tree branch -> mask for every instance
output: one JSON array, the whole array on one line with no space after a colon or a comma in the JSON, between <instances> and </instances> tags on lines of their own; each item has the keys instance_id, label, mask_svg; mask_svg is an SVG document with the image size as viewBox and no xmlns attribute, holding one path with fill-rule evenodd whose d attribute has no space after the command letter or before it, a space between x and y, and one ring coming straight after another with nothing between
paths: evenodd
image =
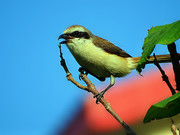
<instances>
[{"instance_id":1,"label":"tree branch","mask_svg":"<svg viewBox=\"0 0 180 135\"><path fill-rule=\"evenodd\" d=\"M59 45L60 53L60 55L61 61L60 61L63 68L66 73L67 76L66 76L69 81L70 81L78 87L82 89L92 93L94 95L98 94L98 92L93 83L88 79L86 74L82 73L80 73L80 76L82 79L87 85L88 86L83 86L74 80L71 74L68 69L64 59L62 55L61 46L61 42ZM111 115L124 127L128 135L136 135L136 134L132 129L132 128L127 125L118 115L112 108L108 102L102 97L100 101L100 102Z\"/></svg>"},{"instance_id":2,"label":"tree branch","mask_svg":"<svg viewBox=\"0 0 180 135\"><path fill-rule=\"evenodd\" d=\"M153 55L155 59L154 60L154 64L157 66L160 71L162 75L163 81L165 81L171 91L172 95L176 94L175 90L174 89L169 81L168 77L165 73L163 69L161 67L157 61L155 54L155 52ZM171 132L174 134L172 135L177 135L176 130L177 129L173 119L174 118L170 117L172 125L171 123ZM175 69L174 72L175 74Z\"/></svg>"},{"instance_id":3,"label":"tree branch","mask_svg":"<svg viewBox=\"0 0 180 135\"><path fill-rule=\"evenodd\" d=\"M170 54L172 61L173 68L175 76L176 86L176 90L180 91L180 67L179 60L179 56L176 50L176 46L175 43L171 43L173 44L167 45L167 46L170 53Z\"/></svg>"},{"instance_id":4,"label":"tree branch","mask_svg":"<svg viewBox=\"0 0 180 135\"><path fill-rule=\"evenodd\" d=\"M172 62L173 69L175 77L176 85L176 90L180 91L180 67L179 60L179 56L176 50L176 46L174 42L171 44L167 45L168 50L170 53L171 58ZM176 131L177 129L174 123L174 121L172 117L171 118L171 123L172 121L171 130L173 134L173 135L177 135ZM179 133L180 135L180 130Z\"/></svg>"},{"instance_id":5,"label":"tree branch","mask_svg":"<svg viewBox=\"0 0 180 135\"><path fill-rule=\"evenodd\" d=\"M153 55L155 59L154 58L154 63L160 71L161 72L163 81L165 81L169 88L173 96L175 93L176 93L174 89L169 81L168 77L165 73L163 69L161 67L157 61L155 54L155 52Z\"/></svg>"},{"instance_id":6,"label":"tree branch","mask_svg":"<svg viewBox=\"0 0 180 135\"><path fill-rule=\"evenodd\" d=\"M66 64L65 60L62 55L63 55L62 51L61 50L61 42L59 45L60 54L61 62L60 60L61 65L66 73L66 78L78 87L84 90L88 91L88 90L87 86L84 86L80 84L76 81L75 80L72 76L72 75L69 71Z\"/></svg>"},{"instance_id":7,"label":"tree branch","mask_svg":"<svg viewBox=\"0 0 180 135\"><path fill-rule=\"evenodd\" d=\"M172 135L177 135L176 131L177 129L174 122L173 118L171 116L170 120L171 118L171 124L172 122L171 128L171 132L174 134Z\"/></svg>"}]
</instances>

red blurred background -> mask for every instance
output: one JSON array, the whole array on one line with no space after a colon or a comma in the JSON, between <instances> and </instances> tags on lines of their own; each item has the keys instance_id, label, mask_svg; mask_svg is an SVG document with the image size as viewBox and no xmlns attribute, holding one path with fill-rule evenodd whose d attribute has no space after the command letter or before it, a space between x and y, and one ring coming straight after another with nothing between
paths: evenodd
<instances>
[{"instance_id":1,"label":"red blurred background","mask_svg":"<svg viewBox=\"0 0 180 135\"><path fill-rule=\"evenodd\" d=\"M132 126L137 133L150 135L153 134L172 134L169 128L171 124L169 119L166 119L154 121L147 124L143 124L143 119L147 111L151 105L156 103L172 95L165 82L162 81L160 71L156 70L143 74L143 77L137 75L130 79L124 82L116 82L116 84L110 91L106 93L105 98L111 105L112 107L117 113L128 125ZM101 104L95 104L95 99L93 99L91 93L85 101L83 108L77 116L72 121L63 134L66 135L94 135L99 134L97 135L105 134L103 135L110 134L124 134L124 130L122 126L109 114ZM175 88L174 75L172 69L172 67L164 67L164 69L169 78L169 79L172 84Z\"/></svg>"}]
</instances>

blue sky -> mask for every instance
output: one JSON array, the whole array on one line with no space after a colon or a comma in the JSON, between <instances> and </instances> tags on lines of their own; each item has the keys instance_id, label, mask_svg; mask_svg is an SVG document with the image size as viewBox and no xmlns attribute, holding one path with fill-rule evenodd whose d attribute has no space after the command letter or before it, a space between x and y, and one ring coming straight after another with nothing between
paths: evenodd
<instances>
[{"instance_id":1,"label":"blue sky","mask_svg":"<svg viewBox=\"0 0 180 135\"><path fill-rule=\"evenodd\" d=\"M93 0L89 1L79 0L74 1L72 0L53 0L49 1L45 0L33 0L29 1L17 0L0 0L0 25L1 29L0 36L1 40L0 51L0 99L0 134L5 135L29 135L39 135L52 134L56 129L63 130L70 120L80 110L87 93L77 88L72 84L66 80L65 74L59 63L58 36L68 27L74 24L83 25L93 32L94 34L109 40L126 51L133 56L140 56L144 39L147 35L147 30L154 26L171 23L180 19L179 12L180 14L180 0L142 0L136 1L130 0L126 1L116 0L107 1L101 0ZM78 73L77 71L79 67L65 45L61 47L70 70L75 78L78 79ZM166 46L162 46L158 45L154 52L161 54L167 53ZM100 82L92 77L89 78L99 87L106 83ZM124 78L127 79L133 76L135 72L131 75ZM116 80L123 81L123 78ZM179 40L176 44L180 44Z\"/></svg>"}]
</instances>

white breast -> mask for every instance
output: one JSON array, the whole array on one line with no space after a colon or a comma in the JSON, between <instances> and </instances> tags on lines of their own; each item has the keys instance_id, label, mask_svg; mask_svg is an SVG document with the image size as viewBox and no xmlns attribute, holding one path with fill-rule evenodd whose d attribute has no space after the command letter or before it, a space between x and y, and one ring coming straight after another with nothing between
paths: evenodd
<instances>
[{"instance_id":1,"label":"white breast","mask_svg":"<svg viewBox=\"0 0 180 135\"><path fill-rule=\"evenodd\" d=\"M86 40L76 41L79 39L74 39L73 38L72 43L68 43L67 45L72 54L75 58L78 63L83 67L87 69L92 73L98 75L96 76L105 77L110 77L110 75L114 75L116 77L120 77L125 75L131 72L131 70L135 68L136 66L133 62L131 58L123 58L114 54L110 54L106 52L102 49L98 47L96 47L90 40Z\"/></svg>"}]
</instances>

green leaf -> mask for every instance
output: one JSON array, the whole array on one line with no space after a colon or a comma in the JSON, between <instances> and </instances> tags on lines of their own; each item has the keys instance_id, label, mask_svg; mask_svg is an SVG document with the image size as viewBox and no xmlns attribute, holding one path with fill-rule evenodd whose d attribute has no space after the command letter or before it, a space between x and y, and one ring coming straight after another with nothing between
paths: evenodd
<instances>
[{"instance_id":1,"label":"green leaf","mask_svg":"<svg viewBox=\"0 0 180 135\"><path fill-rule=\"evenodd\" d=\"M171 24L161 25L163 26L158 26L154 27L149 30L148 35L145 39L144 42L142 50L143 48L143 50L141 58L136 69L139 73L143 70L141 69L144 68L149 56L152 52L157 44L169 45L170 44L174 42L178 39L180 38L180 20L177 21Z\"/></svg>"},{"instance_id":2,"label":"green leaf","mask_svg":"<svg viewBox=\"0 0 180 135\"><path fill-rule=\"evenodd\" d=\"M151 106L146 115L144 119L144 123L150 122L152 120L156 119L160 119L164 118L171 117L179 113L180 113L180 92L177 93L170 97L156 104Z\"/></svg>"}]
</instances>

